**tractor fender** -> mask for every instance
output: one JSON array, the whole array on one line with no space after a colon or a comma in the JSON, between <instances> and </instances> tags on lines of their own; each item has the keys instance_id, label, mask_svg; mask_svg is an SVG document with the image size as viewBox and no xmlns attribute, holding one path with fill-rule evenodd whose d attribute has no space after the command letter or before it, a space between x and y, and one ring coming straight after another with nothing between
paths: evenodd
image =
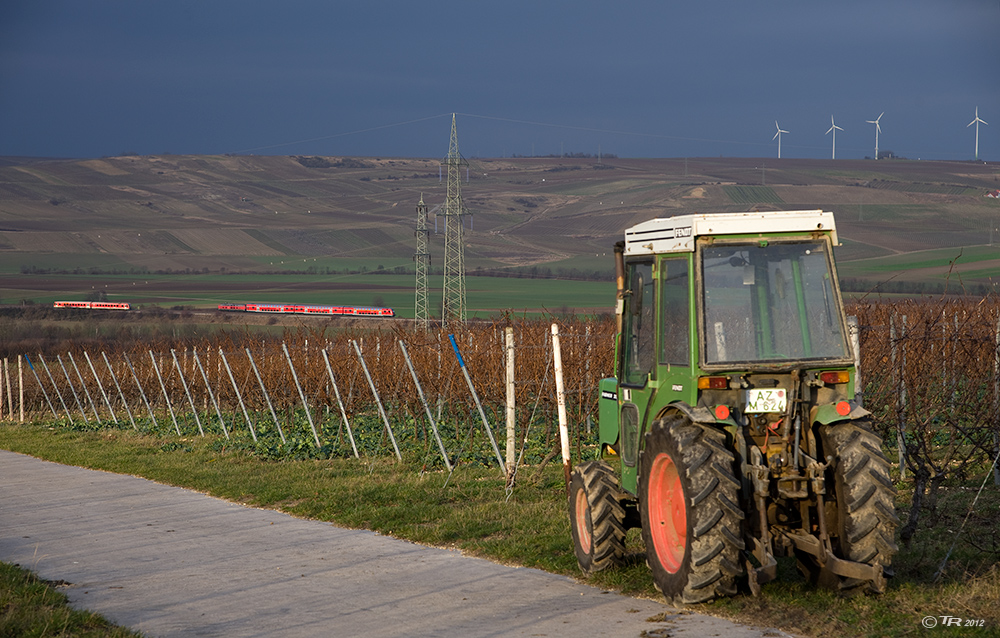
<instances>
[{"instance_id":1,"label":"tractor fender","mask_svg":"<svg viewBox=\"0 0 1000 638\"><path fill-rule=\"evenodd\" d=\"M848 400L828 404L813 406L810 412L810 421L815 424L827 425L841 421L853 421L871 415L871 413L864 408L857 402L853 400ZM849 407L849 411L844 414L844 408L837 409L841 403L846 403Z\"/></svg>"},{"instance_id":2,"label":"tractor fender","mask_svg":"<svg viewBox=\"0 0 1000 638\"><path fill-rule=\"evenodd\" d=\"M678 401L670 404L659 414L657 418L662 418L671 411L678 411L684 414L692 423L715 424L736 427L737 425L731 415L725 419L718 419L715 414L710 408L702 406L691 406L686 403Z\"/></svg>"}]
</instances>

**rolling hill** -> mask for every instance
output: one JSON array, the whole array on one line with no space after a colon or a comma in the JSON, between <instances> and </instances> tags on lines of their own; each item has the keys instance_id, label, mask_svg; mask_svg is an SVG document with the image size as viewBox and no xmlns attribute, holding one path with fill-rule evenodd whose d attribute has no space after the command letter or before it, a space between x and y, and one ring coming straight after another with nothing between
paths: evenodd
<instances>
[{"instance_id":1,"label":"rolling hill","mask_svg":"<svg viewBox=\"0 0 1000 638\"><path fill-rule=\"evenodd\" d=\"M162 156L111 157L83 160L34 160L10 157L0 162L0 298L18 297L25 273L261 273L412 269L416 204L422 196L434 211L446 197L438 159L253 156ZM984 163L893 160L828 160L720 158L668 159L518 158L471 160L462 194L468 210L466 261L470 274L478 269L558 272L592 277L611 273L610 249L626 227L654 217L694 212L819 208L835 211L843 244L838 250L841 276L865 285L889 281L917 284L960 278L964 285L991 285L1000 271L1000 201L984 195L1000 187L1000 166ZM432 267L442 265L444 221L439 216L432 242Z\"/></svg>"}]
</instances>

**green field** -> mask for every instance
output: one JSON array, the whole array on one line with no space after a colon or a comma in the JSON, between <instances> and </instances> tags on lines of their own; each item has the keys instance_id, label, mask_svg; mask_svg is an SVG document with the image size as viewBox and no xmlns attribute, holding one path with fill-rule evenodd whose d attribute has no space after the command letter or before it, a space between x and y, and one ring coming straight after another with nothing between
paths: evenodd
<instances>
[{"instance_id":1,"label":"green field","mask_svg":"<svg viewBox=\"0 0 1000 638\"><path fill-rule=\"evenodd\" d=\"M381 306L392 307L401 318L413 318L415 300L413 275L377 274L368 273L323 275L293 274L252 274L90 275L83 274L49 275L18 275L17 289L0 287L0 302L14 304L27 297L37 304L48 305L57 300L83 300L96 291L105 293L109 301L129 302L136 310L153 305L169 307L213 308L222 303L245 302L272 302L326 305ZM609 282L467 276L466 284L470 318L488 318L506 312L536 314L541 312L591 314L611 311L614 303L614 283ZM441 276L428 277L428 301L432 315L439 316L442 297Z\"/></svg>"},{"instance_id":2,"label":"green field","mask_svg":"<svg viewBox=\"0 0 1000 638\"><path fill-rule=\"evenodd\" d=\"M762 186L727 186L724 187L725 192L734 203L741 204L782 204L783 200L774 192L773 188Z\"/></svg>"},{"instance_id":3,"label":"green field","mask_svg":"<svg viewBox=\"0 0 1000 638\"><path fill-rule=\"evenodd\" d=\"M977 262L997 259L1000 255L1000 246L971 246L962 248L951 248L923 251L889 256L881 258L853 261L841 267L841 274L847 272L853 274L857 272L890 272L923 268L938 268L947 267L953 264L973 264Z\"/></svg>"}]
</instances>

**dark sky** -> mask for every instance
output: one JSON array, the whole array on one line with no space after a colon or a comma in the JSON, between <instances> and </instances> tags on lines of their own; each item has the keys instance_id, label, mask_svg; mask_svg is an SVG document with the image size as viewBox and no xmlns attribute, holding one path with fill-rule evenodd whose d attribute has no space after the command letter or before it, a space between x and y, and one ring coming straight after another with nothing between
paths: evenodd
<instances>
[{"instance_id":1,"label":"dark sky","mask_svg":"<svg viewBox=\"0 0 1000 638\"><path fill-rule=\"evenodd\" d=\"M973 159L975 108L989 125L980 127L979 158L1000 161L1000 0L881 0L497 1L110 0L6 0L0 4L0 155L94 157L125 152L195 154L241 153L441 157L447 154L451 113L457 113L460 147L465 157L604 152L626 157L740 156L776 157L775 121L788 133L782 135L782 157L830 158L832 149L831 114L837 123L837 158L858 158L874 155L875 127L865 122L882 114L879 149L914 159Z\"/></svg>"}]
</instances>

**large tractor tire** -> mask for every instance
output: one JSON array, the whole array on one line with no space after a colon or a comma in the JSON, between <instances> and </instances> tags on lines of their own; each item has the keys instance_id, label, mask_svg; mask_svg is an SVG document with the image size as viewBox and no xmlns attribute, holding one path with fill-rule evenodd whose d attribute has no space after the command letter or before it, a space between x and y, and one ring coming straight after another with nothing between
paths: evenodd
<instances>
[{"instance_id":1,"label":"large tractor tire","mask_svg":"<svg viewBox=\"0 0 1000 638\"><path fill-rule=\"evenodd\" d=\"M576 557L581 570L588 575L622 564L625 556L625 509L619 497L620 491L619 484L610 466L602 461L592 461L575 467L572 473L569 494L569 512Z\"/></svg>"},{"instance_id":2,"label":"large tractor tire","mask_svg":"<svg viewBox=\"0 0 1000 638\"><path fill-rule=\"evenodd\" d=\"M640 514L648 564L652 571L655 584L669 602L676 604L693 604L736 593L736 579L741 573L740 552L744 547L741 532L744 515L739 506L739 484L734 473L735 456L727 446L725 433L710 427L692 423L682 415L671 415L653 423L646 435L640 462L638 491Z\"/></svg>"},{"instance_id":3,"label":"large tractor tire","mask_svg":"<svg viewBox=\"0 0 1000 638\"><path fill-rule=\"evenodd\" d=\"M888 573L893 556L898 550L895 540L895 531L899 524L894 505L895 488L889 476L890 464L882 452L880 438L873 432L868 421L856 421L823 426L819 429L824 455L834 459L828 474L832 472L837 515L829 531L835 554L844 559L880 567ZM812 581L825 585L835 585L837 589L849 593L863 592L884 593L885 579L861 580L836 576L816 567L813 558L800 556L800 568Z\"/></svg>"}]
</instances>

